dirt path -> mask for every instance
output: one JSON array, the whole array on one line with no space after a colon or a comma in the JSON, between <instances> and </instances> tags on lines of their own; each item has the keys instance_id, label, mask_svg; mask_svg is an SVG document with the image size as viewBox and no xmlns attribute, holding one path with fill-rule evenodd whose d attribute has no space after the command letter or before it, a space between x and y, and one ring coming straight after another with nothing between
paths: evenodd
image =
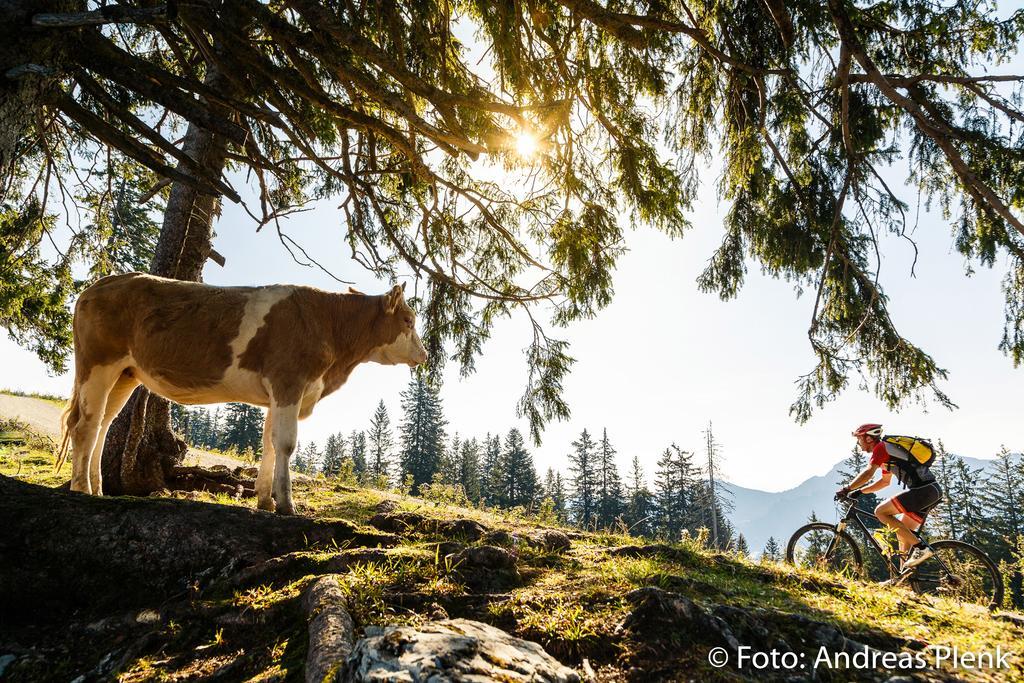
<instances>
[{"instance_id":1,"label":"dirt path","mask_svg":"<svg viewBox=\"0 0 1024 683\"><path fill-rule=\"evenodd\" d=\"M13 418L27 425L38 434L58 441L60 436L60 419L63 408L55 403L41 399L0 394L0 418Z\"/></svg>"}]
</instances>

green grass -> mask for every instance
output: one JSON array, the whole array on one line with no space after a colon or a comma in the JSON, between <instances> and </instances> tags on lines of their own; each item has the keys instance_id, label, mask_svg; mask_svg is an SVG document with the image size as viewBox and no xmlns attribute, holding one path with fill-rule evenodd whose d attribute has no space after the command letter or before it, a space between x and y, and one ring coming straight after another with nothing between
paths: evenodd
<instances>
[{"instance_id":1,"label":"green grass","mask_svg":"<svg viewBox=\"0 0 1024 683\"><path fill-rule=\"evenodd\" d=\"M0 394L19 397L34 398L47 401L56 405L62 408L67 404L67 397L36 392L27 392L14 389L0 388Z\"/></svg>"},{"instance_id":2,"label":"green grass","mask_svg":"<svg viewBox=\"0 0 1024 683\"><path fill-rule=\"evenodd\" d=\"M585 658L602 673L622 677L632 666L647 672L653 666L665 677L722 679L729 671L711 669L704 659L708 645L688 645L677 653L656 657L620 632L619 627L633 608L624 596L638 587L653 586L684 595L705 608L721 605L761 609L762 621L787 642L799 643L804 636L789 623L786 615L797 614L836 626L849 638L869 643L904 643L907 639L974 652L1022 650L1023 630L993 618L985 609L821 573L701 549L697 541L670 545L670 552L646 557L614 556L608 550L616 546L645 544L642 540L619 534L584 534L563 555L521 546L516 549L521 580L474 593L453 563L439 552L435 536L410 534L384 560L352 564L339 580L358 628L379 623L419 623L430 618L429 604L445 606L450 616L484 620L540 644L564 662L578 667ZM175 656L141 656L120 680L169 680L202 675L227 657L246 656L250 680L297 675L305 652L304 620L297 603L312 574L252 587L215 599L207 608L242 610L256 625L245 629L202 622L167 629L164 648ZM439 519L473 518L490 529L502 529L523 535L538 527L538 522L518 513L439 505L413 497L315 479L295 483L295 498L303 515L321 518L345 518L364 525L382 500L396 500L400 509ZM37 448L1 447L0 473L52 487L67 480L68 472L53 473L51 452ZM1024 656L1016 656L1009 671L955 671L966 680L1024 680ZM316 572L317 564L329 562L339 549L313 547L300 567L302 572ZM213 503L254 507L255 501L200 493L193 496ZM852 680L847 672L832 672L829 680Z\"/></svg>"}]
</instances>

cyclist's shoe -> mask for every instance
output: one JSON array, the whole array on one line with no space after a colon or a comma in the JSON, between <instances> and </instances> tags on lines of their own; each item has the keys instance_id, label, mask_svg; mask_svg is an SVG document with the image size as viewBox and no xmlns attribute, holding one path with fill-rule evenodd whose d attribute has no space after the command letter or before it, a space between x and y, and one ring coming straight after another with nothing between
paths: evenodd
<instances>
[{"instance_id":1,"label":"cyclist's shoe","mask_svg":"<svg viewBox=\"0 0 1024 683\"><path fill-rule=\"evenodd\" d=\"M933 555L934 551L930 548L926 546L915 546L910 556L902 566L902 570L905 570L913 568L921 564Z\"/></svg>"}]
</instances>

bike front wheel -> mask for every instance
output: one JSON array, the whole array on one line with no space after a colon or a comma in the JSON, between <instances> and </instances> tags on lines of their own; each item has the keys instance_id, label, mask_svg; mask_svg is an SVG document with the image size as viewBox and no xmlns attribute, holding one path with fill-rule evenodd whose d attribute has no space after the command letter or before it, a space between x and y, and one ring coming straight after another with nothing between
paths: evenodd
<instances>
[{"instance_id":1,"label":"bike front wheel","mask_svg":"<svg viewBox=\"0 0 1024 683\"><path fill-rule=\"evenodd\" d=\"M1003 585L1001 576L996 566L982 550L965 542L950 540L940 540L929 544L935 554L917 567L910 580L911 586L916 593L946 597L960 602L979 604L991 609L1000 606L1003 596Z\"/></svg>"},{"instance_id":2,"label":"bike front wheel","mask_svg":"<svg viewBox=\"0 0 1024 683\"><path fill-rule=\"evenodd\" d=\"M846 576L859 578L863 576L863 563L860 549L853 537L845 531L838 532L836 526L825 523L810 523L797 530L790 539L786 551L786 561L798 567L820 570L825 570Z\"/></svg>"}]
</instances>

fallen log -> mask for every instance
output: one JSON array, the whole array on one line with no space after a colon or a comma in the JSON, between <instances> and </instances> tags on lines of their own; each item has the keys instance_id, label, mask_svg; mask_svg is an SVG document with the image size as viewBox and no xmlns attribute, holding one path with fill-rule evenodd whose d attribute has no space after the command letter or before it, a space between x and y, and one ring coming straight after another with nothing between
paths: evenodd
<instances>
[{"instance_id":1,"label":"fallen log","mask_svg":"<svg viewBox=\"0 0 1024 683\"><path fill-rule=\"evenodd\" d=\"M194 501L163 498L97 497L34 485L0 475L0 622L0 631L29 620L39 623L41 614L56 620L78 610L99 613L152 605L187 594L244 568L296 550L353 546L394 546L394 536L364 529L346 520L326 521L277 515L246 508Z\"/></svg>"}]
</instances>

